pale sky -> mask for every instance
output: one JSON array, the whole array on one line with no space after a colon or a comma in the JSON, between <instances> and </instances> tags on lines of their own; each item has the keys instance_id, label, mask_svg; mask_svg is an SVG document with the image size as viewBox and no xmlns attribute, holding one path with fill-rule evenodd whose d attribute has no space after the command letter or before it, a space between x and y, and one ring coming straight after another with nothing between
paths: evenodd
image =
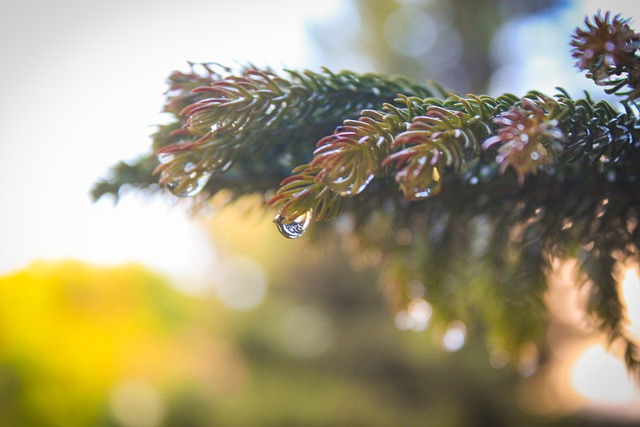
<instances>
[{"instance_id":1,"label":"pale sky","mask_svg":"<svg viewBox=\"0 0 640 427\"><path fill-rule=\"evenodd\" d=\"M166 120L160 113L167 77L173 69L186 70L187 61L215 61L234 65L235 61L282 67L308 67L312 57L305 31L306 22L331 14L341 1L280 1L258 2L251 0L122 1L98 2L79 0L25 0L0 4L0 44L2 55L0 111L0 193L3 199L0 221L0 275L24 266L34 259L54 259L72 257L100 263L139 261L164 272L189 274L205 269L211 255L210 243L188 219L184 209L174 207L171 202L132 195L124 198L115 209L110 199L93 204L88 196L92 186L116 161L132 159L148 150L153 126Z\"/></svg>"}]
</instances>

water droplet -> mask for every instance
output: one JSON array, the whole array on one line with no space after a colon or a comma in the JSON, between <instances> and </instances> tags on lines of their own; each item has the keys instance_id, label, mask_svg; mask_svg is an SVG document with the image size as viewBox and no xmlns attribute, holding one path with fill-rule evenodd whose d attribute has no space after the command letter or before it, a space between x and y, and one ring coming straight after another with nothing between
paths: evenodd
<instances>
[{"instance_id":1,"label":"water droplet","mask_svg":"<svg viewBox=\"0 0 640 427\"><path fill-rule=\"evenodd\" d=\"M170 153L161 153L157 155L157 157L158 161L162 164L166 164L170 162L175 158L174 154Z\"/></svg>"},{"instance_id":2,"label":"water droplet","mask_svg":"<svg viewBox=\"0 0 640 427\"><path fill-rule=\"evenodd\" d=\"M469 181L471 185L475 185L478 184L479 180L480 179L476 176L472 176Z\"/></svg>"},{"instance_id":3,"label":"water droplet","mask_svg":"<svg viewBox=\"0 0 640 427\"><path fill-rule=\"evenodd\" d=\"M437 191L435 191L436 186L430 186L430 187L423 189L414 188L410 198L413 200L418 200L425 199L437 193Z\"/></svg>"},{"instance_id":4,"label":"water droplet","mask_svg":"<svg viewBox=\"0 0 640 427\"><path fill-rule=\"evenodd\" d=\"M405 191L405 197L415 201L425 199L437 194L440 192L442 184L440 174L437 168L434 167L433 170L431 180L426 187L421 187L415 186L410 189L410 193Z\"/></svg>"},{"instance_id":5,"label":"water droplet","mask_svg":"<svg viewBox=\"0 0 640 427\"><path fill-rule=\"evenodd\" d=\"M374 178L376 174L371 174L366 177L367 178L356 186L357 182L350 183L348 186L344 187L342 186L349 178L340 178L328 183L329 187L343 197L351 197L360 194Z\"/></svg>"},{"instance_id":6,"label":"water droplet","mask_svg":"<svg viewBox=\"0 0 640 427\"><path fill-rule=\"evenodd\" d=\"M285 238L295 239L301 237L309 226L312 218L312 211L308 211L308 212L292 220L289 220L285 217L279 214L274 218L274 222L278 230Z\"/></svg>"},{"instance_id":7,"label":"water droplet","mask_svg":"<svg viewBox=\"0 0 640 427\"><path fill-rule=\"evenodd\" d=\"M540 158L540 153L536 151L533 151L530 155L531 159L535 161L539 160Z\"/></svg>"},{"instance_id":8,"label":"water droplet","mask_svg":"<svg viewBox=\"0 0 640 427\"><path fill-rule=\"evenodd\" d=\"M177 177L168 177L164 171L161 176L161 180L164 184L165 188L175 196L183 198L195 196L202 191L211 177L211 173L207 172L199 174L195 172L185 173Z\"/></svg>"}]
</instances>

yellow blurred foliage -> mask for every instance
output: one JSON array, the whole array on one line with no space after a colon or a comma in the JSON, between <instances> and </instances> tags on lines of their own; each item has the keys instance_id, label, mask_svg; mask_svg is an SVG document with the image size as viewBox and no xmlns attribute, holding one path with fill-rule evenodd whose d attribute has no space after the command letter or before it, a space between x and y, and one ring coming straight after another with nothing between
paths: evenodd
<instances>
[{"instance_id":1,"label":"yellow blurred foliage","mask_svg":"<svg viewBox=\"0 0 640 427\"><path fill-rule=\"evenodd\" d=\"M73 261L54 263L37 262L22 271L0 278L0 425L41 425L78 426L93 425L115 418L116 425L158 425L163 415L163 391L181 385L197 384L211 394L229 392L242 381L242 366L236 353L226 342L217 338L220 320L204 305L204 300L185 295L173 288L161 277L133 264L116 267L97 267ZM131 420L113 405L119 391L125 384L143 384L159 403L152 418L145 424L142 409L131 406Z\"/></svg>"}]
</instances>

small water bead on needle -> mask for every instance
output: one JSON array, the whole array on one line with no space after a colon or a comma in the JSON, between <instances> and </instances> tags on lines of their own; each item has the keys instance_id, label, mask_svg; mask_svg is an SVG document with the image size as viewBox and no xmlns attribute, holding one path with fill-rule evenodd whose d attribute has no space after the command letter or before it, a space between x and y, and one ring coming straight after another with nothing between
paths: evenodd
<instances>
[{"instance_id":1,"label":"small water bead on needle","mask_svg":"<svg viewBox=\"0 0 640 427\"><path fill-rule=\"evenodd\" d=\"M173 175L166 171L161 172L160 181L167 190L175 196L183 198L195 196L202 191L208 182L211 176L211 172L198 172L192 164L186 164L183 173L177 176Z\"/></svg>"},{"instance_id":2,"label":"small water bead on needle","mask_svg":"<svg viewBox=\"0 0 640 427\"><path fill-rule=\"evenodd\" d=\"M202 191L208 182L211 175L210 173L205 173L195 178L188 175L183 175L179 177L168 180L164 185L167 190L177 197L184 198L195 196Z\"/></svg>"},{"instance_id":3,"label":"small water bead on needle","mask_svg":"<svg viewBox=\"0 0 640 427\"><path fill-rule=\"evenodd\" d=\"M421 187L417 186L413 187L412 190L408 195L412 201L417 201L428 198L437 194L440 192L442 186L441 177L438 168L434 167L433 170L431 179L426 186Z\"/></svg>"},{"instance_id":4,"label":"small water bead on needle","mask_svg":"<svg viewBox=\"0 0 640 427\"><path fill-rule=\"evenodd\" d=\"M309 211L304 214L299 216L292 220L288 220L285 216L279 214L273 219L279 232L285 237L291 239L295 239L301 237L307 229L313 216L312 211Z\"/></svg>"},{"instance_id":5,"label":"small water bead on needle","mask_svg":"<svg viewBox=\"0 0 640 427\"><path fill-rule=\"evenodd\" d=\"M340 196L345 197L352 197L361 193L375 177L375 173L370 173L372 174L367 175L364 180L360 181L350 182L346 185L344 185L350 178L339 178L334 181L330 181L326 184L334 191L337 192Z\"/></svg>"},{"instance_id":6,"label":"small water bead on needle","mask_svg":"<svg viewBox=\"0 0 640 427\"><path fill-rule=\"evenodd\" d=\"M320 141L319 146L314 152L314 161L321 169L318 176L332 191L343 197L352 197L361 193L376 176L379 161L376 149L369 146L365 139L357 141L350 136L339 135L345 128L339 126L334 134Z\"/></svg>"},{"instance_id":7,"label":"small water bead on needle","mask_svg":"<svg viewBox=\"0 0 640 427\"><path fill-rule=\"evenodd\" d=\"M158 161L162 164L166 164L174 160L175 155L171 153L161 153L157 155L157 157Z\"/></svg>"},{"instance_id":8,"label":"small water bead on needle","mask_svg":"<svg viewBox=\"0 0 640 427\"><path fill-rule=\"evenodd\" d=\"M410 195L410 200L417 201L422 200L430 197L438 193L441 186L439 183L435 182L429 186L425 188L414 188L412 193Z\"/></svg>"}]
</instances>

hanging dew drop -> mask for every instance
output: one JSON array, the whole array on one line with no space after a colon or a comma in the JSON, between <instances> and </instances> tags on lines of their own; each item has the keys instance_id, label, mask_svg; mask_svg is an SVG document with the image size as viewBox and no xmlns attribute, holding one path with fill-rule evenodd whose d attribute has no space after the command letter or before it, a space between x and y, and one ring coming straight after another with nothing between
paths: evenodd
<instances>
[{"instance_id":1,"label":"hanging dew drop","mask_svg":"<svg viewBox=\"0 0 640 427\"><path fill-rule=\"evenodd\" d=\"M193 173L186 174L166 180L164 185L166 189L174 195L183 198L195 196L203 190L210 178L211 173L203 173L196 176L194 171Z\"/></svg>"},{"instance_id":2,"label":"hanging dew drop","mask_svg":"<svg viewBox=\"0 0 640 427\"><path fill-rule=\"evenodd\" d=\"M289 220L279 214L273 219L279 232L286 238L295 239L302 236L310 224L312 217L312 211L311 211L299 216L293 220Z\"/></svg>"},{"instance_id":3,"label":"hanging dew drop","mask_svg":"<svg viewBox=\"0 0 640 427\"><path fill-rule=\"evenodd\" d=\"M430 185L430 187L422 189L416 188L414 188L413 192L411 195L411 199L414 200L419 200L428 198L434 194L434 190Z\"/></svg>"},{"instance_id":4,"label":"hanging dew drop","mask_svg":"<svg viewBox=\"0 0 640 427\"><path fill-rule=\"evenodd\" d=\"M416 201L428 198L437 194L440 192L442 186L441 177L439 172L437 168L434 168L433 170L431 179L425 187L414 187L409 195L410 199Z\"/></svg>"},{"instance_id":5,"label":"hanging dew drop","mask_svg":"<svg viewBox=\"0 0 640 427\"><path fill-rule=\"evenodd\" d=\"M428 187L420 189L416 188L411 196L412 200L419 200L426 199L439 193L441 186L439 183L434 183Z\"/></svg>"}]
</instances>

